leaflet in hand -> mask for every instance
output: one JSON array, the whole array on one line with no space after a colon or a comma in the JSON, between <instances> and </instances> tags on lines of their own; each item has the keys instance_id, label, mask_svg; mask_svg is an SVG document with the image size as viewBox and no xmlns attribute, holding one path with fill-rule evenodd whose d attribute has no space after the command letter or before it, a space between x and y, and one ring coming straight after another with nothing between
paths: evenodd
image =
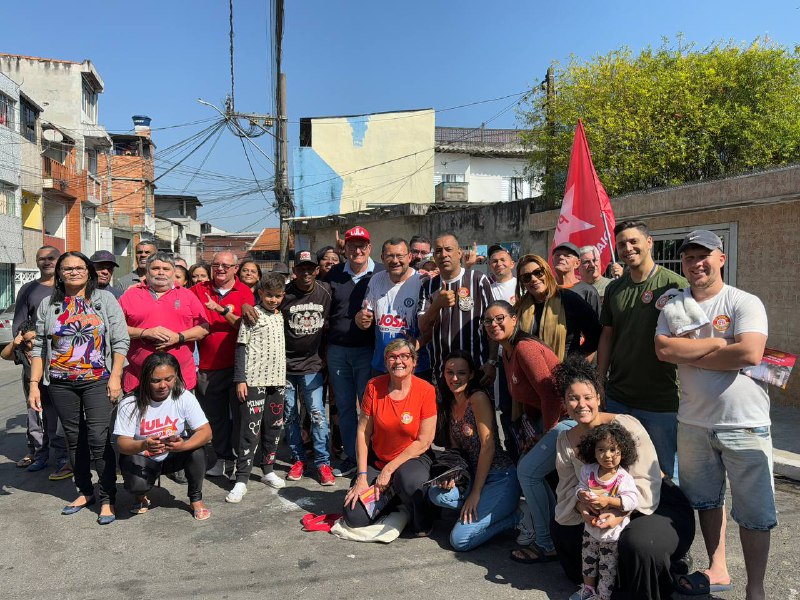
<instances>
[{"instance_id":1,"label":"leaflet in hand","mask_svg":"<svg viewBox=\"0 0 800 600\"><path fill-rule=\"evenodd\" d=\"M364 506L367 513L370 519L374 519L386 506L395 495L394 490L390 487L380 492L379 497L376 493L376 487L373 485L359 495L359 499ZM376 495L379 498L376 500Z\"/></svg>"},{"instance_id":2,"label":"leaflet in hand","mask_svg":"<svg viewBox=\"0 0 800 600\"><path fill-rule=\"evenodd\" d=\"M759 365L742 369L742 373L756 380L768 383L782 389L786 389L792 371L797 361L797 355L769 348L765 348L762 360Z\"/></svg>"}]
</instances>

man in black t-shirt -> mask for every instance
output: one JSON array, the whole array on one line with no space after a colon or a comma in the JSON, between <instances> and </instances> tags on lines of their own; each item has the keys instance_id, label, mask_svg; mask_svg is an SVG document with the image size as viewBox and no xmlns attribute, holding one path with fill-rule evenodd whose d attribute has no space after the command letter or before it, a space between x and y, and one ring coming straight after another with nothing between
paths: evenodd
<instances>
[{"instance_id":1,"label":"man in black t-shirt","mask_svg":"<svg viewBox=\"0 0 800 600\"><path fill-rule=\"evenodd\" d=\"M315 255L307 250L297 254L294 270L295 278L287 287L280 309L285 321L285 332L287 371L287 387L285 399L285 423L293 464L287 476L288 480L300 480L305 470L305 451L302 438L297 397L301 395L310 418L315 462L321 485L334 485L335 479L330 466L330 455L328 445L328 423L323 400L323 340L331 304L331 294L329 285L316 280L318 269Z\"/></svg>"}]
</instances>

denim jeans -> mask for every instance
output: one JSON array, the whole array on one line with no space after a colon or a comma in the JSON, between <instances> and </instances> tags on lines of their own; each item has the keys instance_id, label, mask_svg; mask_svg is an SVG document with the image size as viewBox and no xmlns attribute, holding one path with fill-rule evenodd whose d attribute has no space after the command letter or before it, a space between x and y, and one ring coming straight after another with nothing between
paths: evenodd
<instances>
[{"instance_id":1,"label":"denim jeans","mask_svg":"<svg viewBox=\"0 0 800 600\"><path fill-rule=\"evenodd\" d=\"M305 462L305 452L302 438L297 399L297 393L301 394L311 421L311 430L316 466L329 465L330 457L328 445L328 422L323 401L323 392L324 378L322 372L302 375L287 375L287 384L285 399L285 424L292 456L292 462L300 461Z\"/></svg>"},{"instance_id":2,"label":"denim jeans","mask_svg":"<svg viewBox=\"0 0 800 600\"><path fill-rule=\"evenodd\" d=\"M349 458L355 461L356 457L356 437L358 414L358 404L361 400L367 384L372 374L371 362L374 350L370 347L347 347L329 344L327 356L327 363L330 381L334 392L343 446L345 452Z\"/></svg>"},{"instance_id":3,"label":"denim jeans","mask_svg":"<svg viewBox=\"0 0 800 600\"><path fill-rule=\"evenodd\" d=\"M463 523L460 518L451 531L450 542L454 551L466 551L476 548L498 534L516 526L518 519L515 513L519 500L520 490L517 479L516 468L512 466L506 470L494 470L488 474L478 502L477 517L472 523ZM434 486L429 489L428 496L433 505L457 510L462 507L472 487L463 492L457 487L447 490Z\"/></svg>"},{"instance_id":4,"label":"denim jeans","mask_svg":"<svg viewBox=\"0 0 800 600\"><path fill-rule=\"evenodd\" d=\"M527 509L531 515L534 528L536 544L542 549L548 552L552 551L555 547L550 534L550 523L554 516L556 500L553 492L545 477L556 468L556 441L560 432L568 430L575 426L576 422L572 420L562 420L541 438L520 460L518 464L518 475L520 486L526 499Z\"/></svg>"},{"instance_id":5,"label":"denim jeans","mask_svg":"<svg viewBox=\"0 0 800 600\"><path fill-rule=\"evenodd\" d=\"M606 412L630 415L638 419L648 434L655 448L660 468L667 475L677 484L679 484L677 446L677 433L678 429L677 412L656 412L633 408L606 396Z\"/></svg>"}]
</instances>

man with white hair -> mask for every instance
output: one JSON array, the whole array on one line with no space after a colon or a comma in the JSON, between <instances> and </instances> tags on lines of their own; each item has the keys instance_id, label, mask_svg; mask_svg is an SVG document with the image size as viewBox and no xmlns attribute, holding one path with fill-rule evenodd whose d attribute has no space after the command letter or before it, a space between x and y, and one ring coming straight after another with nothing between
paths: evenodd
<instances>
[{"instance_id":1,"label":"man with white hair","mask_svg":"<svg viewBox=\"0 0 800 600\"><path fill-rule=\"evenodd\" d=\"M212 428L212 445L218 462L206 473L211 476L222 476L225 470L225 460L234 461L232 432L238 432L238 422L239 409L233 379L235 351L243 304L254 305L254 297L250 289L236 277L239 262L237 256L229 251L215 253L211 266L211 280L204 282L199 282L190 288L204 306L211 333L198 343L200 358L196 394Z\"/></svg>"},{"instance_id":2,"label":"man with white hair","mask_svg":"<svg viewBox=\"0 0 800 600\"><path fill-rule=\"evenodd\" d=\"M579 248L579 261L578 270L583 281L594 286L600 297L601 303L607 286L612 280L602 275L601 262L601 256L597 247L593 245L588 245Z\"/></svg>"}]
</instances>

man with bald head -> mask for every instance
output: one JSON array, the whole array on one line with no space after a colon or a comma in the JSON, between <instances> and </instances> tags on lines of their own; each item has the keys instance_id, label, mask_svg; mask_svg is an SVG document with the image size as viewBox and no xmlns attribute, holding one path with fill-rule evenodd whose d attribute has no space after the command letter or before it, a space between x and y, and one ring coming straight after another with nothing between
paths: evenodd
<instances>
[{"instance_id":1,"label":"man with bald head","mask_svg":"<svg viewBox=\"0 0 800 600\"><path fill-rule=\"evenodd\" d=\"M219 477L225 473L225 462L234 460L233 442L238 434L238 420L239 410L233 379L234 357L243 304L255 305L254 298L249 288L237 279L239 258L229 251L215 253L211 266L211 280L194 284L191 290L205 307L210 333L198 343L200 358L196 394L212 428L212 445L217 458L216 463L206 474Z\"/></svg>"},{"instance_id":2,"label":"man with bald head","mask_svg":"<svg viewBox=\"0 0 800 600\"><path fill-rule=\"evenodd\" d=\"M146 264L149 257L155 254L158 250L156 245L153 241L143 240L135 245L135 270L123 276L115 281L115 285L120 292L123 293L132 286L141 283L145 276L147 271Z\"/></svg>"}]
</instances>

